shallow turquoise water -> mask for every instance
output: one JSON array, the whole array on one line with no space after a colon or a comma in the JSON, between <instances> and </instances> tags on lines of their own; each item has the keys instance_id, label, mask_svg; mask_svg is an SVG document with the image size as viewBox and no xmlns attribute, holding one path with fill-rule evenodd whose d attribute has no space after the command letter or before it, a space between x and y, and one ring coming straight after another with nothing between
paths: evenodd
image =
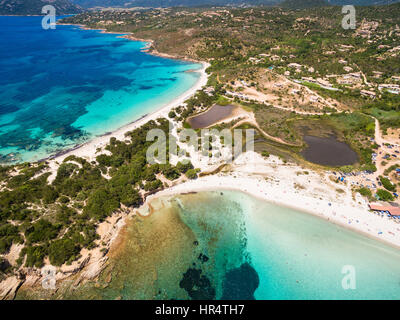
<instances>
[{"instance_id":1,"label":"shallow turquoise water","mask_svg":"<svg viewBox=\"0 0 400 320\"><path fill-rule=\"evenodd\" d=\"M184 72L190 69L198 69L201 65L157 57L140 51L146 43L123 39L114 34L104 34L94 30L82 30L75 26L57 26L57 30L42 30L41 25L41 17L0 17L0 156L2 161L19 160L17 161L37 160L91 138L116 129L160 108L182 94L193 86L199 78L199 74L194 72Z\"/></svg>"},{"instance_id":2,"label":"shallow turquoise water","mask_svg":"<svg viewBox=\"0 0 400 320\"><path fill-rule=\"evenodd\" d=\"M143 217L136 215L127 221L127 225L115 247L110 250L108 265L97 281L89 282L78 289L72 289L66 285L65 290L59 290L59 296L51 296L52 299L167 299L235 300L240 299L274 300L345 299L400 299L400 250L358 234L306 213L267 203L240 192L220 190L209 192L163 197L152 203L155 211L149 216ZM342 274L344 266L351 267L354 272L354 288L345 289L342 285L343 279L349 275L349 268ZM40 297L34 292L35 298L49 298L44 291Z\"/></svg>"},{"instance_id":3,"label":"shallow turquoise water","mask_svg":"<svg viewBox=\"0 0 400 320\"><path fill-rule=\"evenodd\" d=\"M203 268L215 285L218 299L225 296L247 298L252 295L245 283L259 283L252 291L255 299L400 299L400 250L345 229L312 215L267 203L239 192L223 191L223 195L219 192L212 192L206 196L198 194L202 201L195 201L194 207L190 204L196 196L179 196L184 205L181 214L183 220L196 234L203 251L209 255L211 265ZM354 281L355 289L344 289L342 285L343 278L350 273L342 269L349 265L354 271ZM251 265L256 274L241 270L245 264ZM236 273L234 278L228 274L233 269ZM227 285L231 280L239 285Z\"/></svg>"},{"instance_id":4,"label":"shallow turquoise water","mask_svg":"<svg viewBox=\"0 0 400 320\"><path fill-rule=\"evenodd\" d=\"M391 247L308 214L270 204L239 193L227 194L241 204L246 222L247 250L251 257L251 261L260 278L260 284L255 293L255 299L400 299L400 250ZM341 282L347 273L342 273L343 266L352 266L355 273L355 289L344 289Z\"/></svg>"}]
</instances>

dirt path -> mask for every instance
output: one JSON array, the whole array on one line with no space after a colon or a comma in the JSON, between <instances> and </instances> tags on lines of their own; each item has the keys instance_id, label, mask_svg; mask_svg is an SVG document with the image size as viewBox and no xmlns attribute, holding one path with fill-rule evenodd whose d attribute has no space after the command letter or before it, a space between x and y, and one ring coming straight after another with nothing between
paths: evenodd
<instances>
[{"instance_id":1,"label":"dirt path","mask_svg":"<svg viewBox=\"0 0 400 320\"><path fill-rule=\"evenodd\" d=\"M361 69L357 64L354 64L358 69L361 74L363 78L364 84L366 85L370 85L367 80L366 76L365 75Z\"/></svg>"},{"instance_id":2,"label":"dirt path","mask_svg":"<svg viewBox=\"0 0 400 320\"><path fill-rule=\"evenodd\" d=\"M321 96L317 93L311 90L311 89L304 85L297 83L286 78L288 81L295 85L298 85L303 88L309 93L319 98L320 99L327 105L331 108L339 112L344 110L340 110L330 102L325 99L325 98ZM320 114L319 113L316 113L316 114ZM320 113L321 114L323 114L324 113Z\"/></svg>"},{"instance_id":3,"label":"dirt path","mask_svg":"<svg viewBox=\"0 0 400 320\"><path fill-rule=\"evenodd\" d=\"M284 145L296 147L300 147L302 145L300 144L292 144L287 142L280 138L271 136L262 129L261 129L256 120L253 113L250 116L236 123L232 128L233 129L245 123L249 124L255 127L262 135L268 139L279 143Z\"/></svg>"},{"instance_id":4,"label":"dirt path","mask_svg":"<svg viewBox=\"0 0 400 320\"><path fill-rule=\"evenodd\" d=\"M384 138L383 140L382 134L380 128L380 124L377 118L370 116L374 119L375 123L375 140L377 144L382 145L386 143L389 144L393 145L397 147L399 147L399 144L396 144L392 142L388 141L387 142Z\"/></svg>"}]
</instances>

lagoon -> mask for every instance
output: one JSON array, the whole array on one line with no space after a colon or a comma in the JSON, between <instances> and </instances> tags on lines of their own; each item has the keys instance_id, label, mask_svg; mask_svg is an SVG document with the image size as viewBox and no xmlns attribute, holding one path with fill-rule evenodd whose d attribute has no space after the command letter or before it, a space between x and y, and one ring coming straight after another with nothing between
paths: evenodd
<instances>
[{"instance_id":1,"label":"lagoon","mask_svg":"<svg viewBox=\"0 0 400 320\"><path fill-rule=\"evenodd\" d=\"M337 140L337 139L333 134L328 137L322 137L307 135L306 134L303 138L307 145L307 148L301 152L301 153L307 161L317 164L329 166L338 166L351 165L357 162L359 158L356 152L351 149L349 145L343 142Z\"/></svg>"}]
</instances>

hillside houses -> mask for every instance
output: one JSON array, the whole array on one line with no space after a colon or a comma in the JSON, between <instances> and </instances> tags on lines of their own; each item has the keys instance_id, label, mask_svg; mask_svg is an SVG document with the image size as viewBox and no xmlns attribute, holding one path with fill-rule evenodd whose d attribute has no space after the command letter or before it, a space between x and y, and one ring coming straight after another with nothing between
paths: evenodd
<instances>
[{"instance_id":1,"label":"hillside houses","mask_svg":"<svg viewBox=\"0 0 400 320\"><path fill-rule=\"evenodd\" d=\"M374 99L376 98L376 93L372 91L366 90L361 90L360 93L363 97L364 96Z\"/></svg>"},{"instance_id":2,"label":"hillside houses","mask_svg":"<svg viewBox=\"0 0 400 320\"><path fill-rule=\"evenodd\" d=\"M391 93L395 94L399 94L400 92L400 85L394 84L382 84L378 86L378 89L381 91L385 90Z\"/></svg>"}]
</instances>

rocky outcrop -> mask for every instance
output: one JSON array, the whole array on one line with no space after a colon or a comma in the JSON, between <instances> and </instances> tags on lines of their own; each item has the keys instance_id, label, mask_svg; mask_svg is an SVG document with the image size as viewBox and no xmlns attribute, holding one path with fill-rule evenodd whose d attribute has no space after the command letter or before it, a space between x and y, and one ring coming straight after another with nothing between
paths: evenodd
<instances>
[{"instance_id":1,"label":"rocky outcrop","mask_svg":"<svg viewBox=\"0 0 400 320\"><path fill-rule=\"evenodd\" d=\"M11 300L15 298L15 295L19 287L24 283L25 279L26 278L21 278L17 276L13 276L5 279L4 281L0 282L0 300Z\"/></svg>"},{"instance_id":2,"label":"rocky outcrop","mask_svg":"<svg viewBox=\"0 0 400 320\"><path fill-rule=\"evenodd\" d=\"M82 280L91 280L97 277L105 267L105 263L107 262L108 258L109 257L105 256L104 257L91 263L87 267L81 274L79 278L75 281L74 286L78 286Z\"/></svg>"}]
</instances>

